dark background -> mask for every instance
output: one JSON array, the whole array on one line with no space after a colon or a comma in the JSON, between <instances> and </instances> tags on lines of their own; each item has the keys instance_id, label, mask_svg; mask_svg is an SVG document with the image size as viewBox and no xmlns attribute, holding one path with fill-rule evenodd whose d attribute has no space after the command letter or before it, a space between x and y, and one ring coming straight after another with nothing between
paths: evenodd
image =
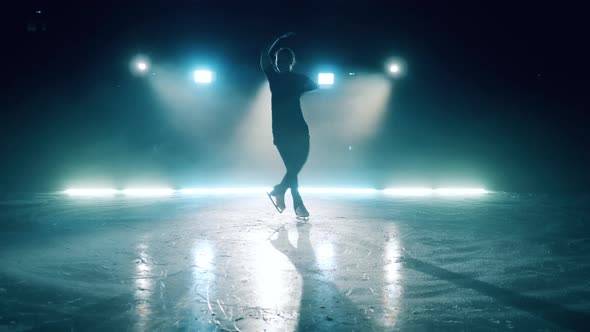
<instances>
[{"instance_id":1,"label":"dark background","mask_svg":"<svg viewBox=\"0 0 590 332\"><path fill-rule=\"evenodd\" d=\"M192 55L213 58L223 74L227 97L236 89L252 93L264 78L257 67L260 48L287 30L298 34L289 44L296 50L302 69L317 63L333 63L343 68L381 72L384 60L392 54L402 56L408 63L408 75L395 83L395 97L381 127L359 158L366 158L367 173L355 171L358 182L379 186L391 185L396 173L410 173L434 185L447 177L476 179L488 189L524 192L578 192L590 185L587 128L588 27L581 7L565 2L552 3L454 2L448 4L399 2L275 2L242 3L201 1L131 2L100 2L26 1L2 4L2 89L0 122L2 161L0 168L0 187L5 191L41 191L63 189L64 183L75 175L81 162L109 175L121 186L140 164L156 163L160 172L172 178L188 169L203 173L225 162L192 147L190 142L161 124L166 110L147 87L144 79L129 74L129 60L139 52L169 63L188 64ZM166 153L159 158L145 159L151 150L166 145ZM237 115L228 121L228 129L241 117ZM223 130L210 136L213 143ZM340 179L345 186L350 176Z\"/></svg>"}]
</instances>

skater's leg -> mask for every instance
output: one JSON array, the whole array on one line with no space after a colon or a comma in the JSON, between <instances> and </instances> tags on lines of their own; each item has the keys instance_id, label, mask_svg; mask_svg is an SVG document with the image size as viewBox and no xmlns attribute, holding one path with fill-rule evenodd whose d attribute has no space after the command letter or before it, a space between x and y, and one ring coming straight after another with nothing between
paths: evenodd
<instances>
[{"instance_id":1,"label":"skater's leg","mask_svg":"<svg viewBox=\"0 0 590 332\"><path fill-rule=\"evenodd\" d=\"M281 139L275 137L274 143L285 166L287 170L289 169L288 165L290 164L289 159L290 153L287 151L288 147L283 136ZM280 183L274 186L271 194L275 196L280 195L284 195L287 189L289 188L287 175L286 173Z\"/></svg>"},{"instance_id":2,"label":"skater's leg","mask_svg":"<svg viewBox=\"0 0 590 332\"><path fill-rule=\"evenodd\" d=\"M294 137L290 137L282 140L276 145L280 155L284 163L286 170L286 172L281 182L274 188L279 188L276 190L282 190L283 192L292 187L294 181L296 181L298 171L296 166L297 166L297 142Z\"/></svg>"},{"instance_id":3,"label":"skater's leg","mask_svg":"<svg viewBox=\"0 0 590 332\"><path fill-rule=\"evenodd\" d=\"M298 182L296 178L291 188L291 192L293 200L293 206L295 209L299 206L303 205L303 201L298 189Z\"/></svg>"},{"instance_id":4,"label":"skater's leg","mask_svg":"<svg viewBox=\"0 0 590 332\"><path fill-rule=\"evenodd\" d=\"M291 141L290 137L282 137L278 140L276 137L274 142L280 155L287 170L285 175L280 183L274 186L273 190L269 193L270 197L278 211L281 212L285 209L285 202L284 197L286 192L290 187L292 182L293 176L292 170L293 158L294 154L292 153L293 145Z\"/></svg>"},{"instance_id":5,"label":"skater's leg","mask_svg":"<svg viewBox=\"0 0 590 332\"><path fill-rule=\"evenodd\" d=\"M293 204L295 209L298 207L303 205L303 201L298 189L298 174L302 169L307 160L309 153L309 137L307 136L301 138L298 143L298 144L294 150L294 160L291 166L291 172L294 174L291 180L291 186L290 186L293 199Z\"/></svg>"},{"instance_id":6,"label":"skater's leg","mask_svg":"<svg viewBox=\"0 0 590 332\"><path fill-rule=\"evenodd\" d=\"M276 142L276 146L286 167L286 173L281 182L272 190L283 195L286 189L290 188L293 199L293 206L296 211L299 206L304 208L303 201L298 189L298 175L307 160L309 153L309 136L305 135L301 136L293 136Z\"/></svg>"}]
</instances>

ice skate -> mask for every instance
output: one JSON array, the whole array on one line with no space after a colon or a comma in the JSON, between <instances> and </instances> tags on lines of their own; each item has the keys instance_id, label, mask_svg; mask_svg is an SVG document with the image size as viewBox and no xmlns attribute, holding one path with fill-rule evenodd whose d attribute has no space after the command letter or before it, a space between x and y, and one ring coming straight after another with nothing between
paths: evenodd
<instances>
[{"instance_id":1,"label":"ice skate","mask_svg":"<svg viewBox=\"0 0 590 332\"><path fill-rule=\"evenodd\" d=\"M276 190L274 190L270 192L266 192L270 200L278 212L281 213L285 210L286 207L284 197L285 193L279 193L278 194Z\"/></svg>"},{"instance_id":2,"label":"ice skate","mask_svg":"<svg viewBox=\"0 0 590 332\"><path fill-rule=\"evenodd\" d=\"M308 221L309 219L309 213L305 206L302 204L295 208L295 212L298 220Z\"/></svg>"}]
</instances>

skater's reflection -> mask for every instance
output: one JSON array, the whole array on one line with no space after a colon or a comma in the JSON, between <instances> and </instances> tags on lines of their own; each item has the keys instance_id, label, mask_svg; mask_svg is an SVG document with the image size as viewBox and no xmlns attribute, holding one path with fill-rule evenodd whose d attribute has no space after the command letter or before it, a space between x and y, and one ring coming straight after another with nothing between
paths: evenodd
<instances>
[{"instance_id":1,"label":"skater's reflection","mask_svg":"<svg viewBox=\"0 0 590 332\"><path fill-rule=\"evenodd\" d=\"M363 330L370 330L374 327L361 310L344 295L333 282L324 276L318 265L317 259L310 240L311 224L300 224L297 228L298 233L297 248L288 240L288 231L284 229L280 230L276 239L271 240L272 245L289 259L301 277L302 281L302 290L297 328L298 331L325 330L348 328Z\"/></svg>"}]
</instances>

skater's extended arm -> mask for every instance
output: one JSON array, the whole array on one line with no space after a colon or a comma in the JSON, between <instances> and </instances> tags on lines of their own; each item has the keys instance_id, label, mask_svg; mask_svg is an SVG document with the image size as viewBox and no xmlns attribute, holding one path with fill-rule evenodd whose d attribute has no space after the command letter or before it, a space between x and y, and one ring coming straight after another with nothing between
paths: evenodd
<instances>
[{"instance_id":1,"label":"skater's extended arm","mask_svg":"<svg viewBox=\"0 0 590 332\"><path fill-rule=\"evenodd\" d=\"M306 77L306 78L303 85L303 91L306 92L312 91L318 89L319 87L319 85L315 82L309 78Z\"/></svg>"},{"instance_id":2,"label":"skater's extended arm","mask_svg":"<svg viewBox=\"0 0 590 332\"><path fill-rule=\"evenodd\" d=\"M271 45L264 48L261 53L260 60L260 65L262 70L264 71L271 67L276 71L276 69L272 61L271 57L272 51L278 43L280 41L291 36L295 35L294 33L290 32L289 32L278 37Z\"/></svg>"}]
</instances>

